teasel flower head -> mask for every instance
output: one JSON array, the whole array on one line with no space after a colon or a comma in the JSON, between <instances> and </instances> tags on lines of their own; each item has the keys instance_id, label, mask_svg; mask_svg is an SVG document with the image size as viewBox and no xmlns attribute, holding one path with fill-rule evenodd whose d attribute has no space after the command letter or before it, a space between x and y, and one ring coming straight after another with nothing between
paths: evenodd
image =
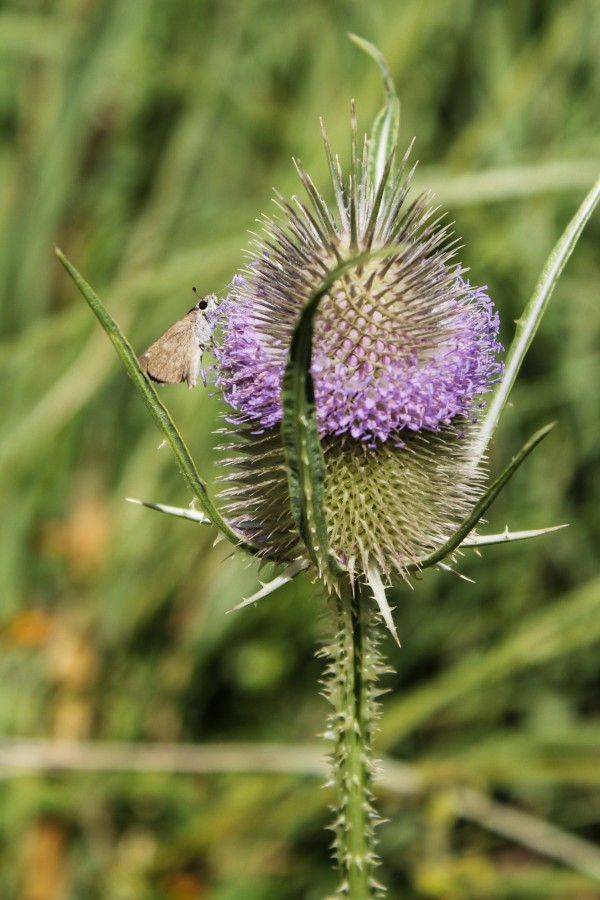
<instances>
[{"instance_id":1,"label":"teasel flower head","mask_svg":"<svg viewBox=\"0 0 600 900\"><path fill-rule=\"evenodd\" d=\"M345 177L323 131L335 202L329 207L300 163L295 163L308 200L276 198L278 214L264 219L249 251L249 263L218 310L222 334L215 347L217 382L230 409L227 416L231 447L226 494L233 525L259 548L262 556L284 563L307 555L290 507L285 457L281 439L282 383L293 333L302 311L329 273L347 260L361 258L333 283L321 300L314 319L311 368L316 418L324 461L323 510L331 553L354 577L374 569L386 578L402 576L447 540L483 491L483 471L473 452L484 396L501 376L498 316L484 288L472 286L456 258L457 242L427 193L409 200L408 150L395 174L393 152L376 182L373 178L372 145L365 139L360 158L353 112L350 173Z\"/></svg>"}]
</instances>

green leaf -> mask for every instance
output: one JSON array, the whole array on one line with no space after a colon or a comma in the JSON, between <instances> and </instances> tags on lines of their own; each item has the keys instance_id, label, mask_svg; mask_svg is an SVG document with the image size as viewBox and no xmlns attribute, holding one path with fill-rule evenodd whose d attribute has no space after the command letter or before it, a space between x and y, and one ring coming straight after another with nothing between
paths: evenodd
<instances>
[{"instance_id":1,"label":"green leaf","mask_svg":"<svg viewBox=\"0 0 600 900\"><path fill-rule=\"evenodd\" d=\"M158 427L172 451L188 484L196 497L203 512L225 537L235 545L251 553L258 552L255 547L241 538L229 525L214 505L208 494L205 482L200 477L191 456L168 411L159 398L153 386L142 372L135 353L117 325L91 287L57 247L56 255L73 280L115 347L136 387L141 395Z\"/></svg>"},{"instance_id":2,"label":"green leaf","mask_svg":"<svg viewBox=\"0 0 600 900\"><path fill-rule=\"evenodd\" d=\"M304 307L293 334L282 385L282 397L283 415L281 428L282 440L288 468L288 480L291 508L299 532L313 561L320 571L338 577L343 571L330 553L323 505L325 469L315 412L314 387L311 372L313 321L320 302L337 279L350 269L389 250L385 249L374 253L365 253L351 259L332 270Z\"/></svg>"},{"instance_id":3,"label":"green leaf","mask_svg":"<svg viewBox=\"0 0 600 900\"><path fill-rule=\"evenodd\" d=\"M591 189L546 261L538 282L522 316L518 320L513 341L507 355L504 376L486 410L476 446L476 458L481 459L485 452L513 386L526 353L538 328L554 288L574 248L585 225L590 217L600 198L600 178Z\"/></svg>"},{"instance_id":4,"label":"green leaf","mask_svg":"<svg viewBox=\"0 0 600 900\"><path fill-rule=\"evenodd\" d=\"M390 155L397 146L400 124L400 104L390 72L384 57L375 45L354 34L349 33L350 39L376 62L381 72L385 94L385 104L378 114L374 122L370 140L371 150L369 161L369 179L375 190L380 183Z\"/></svg>"},{"instance_id":5,"label":"green leaf","mask_svg":"<svg viewBox=\"0 0 600 900\"><path fill-rule=\"evenodd\" d=\"M453 535L444 545L432 554L419 562L418 566L410 567L408 571L415 571L435 565L458 548L485 513L493 501L526 458L539 443L552 429L556 423L553 422L538 430L525 444L499 476L494 481Z\"/></svg>"}]
</instances>

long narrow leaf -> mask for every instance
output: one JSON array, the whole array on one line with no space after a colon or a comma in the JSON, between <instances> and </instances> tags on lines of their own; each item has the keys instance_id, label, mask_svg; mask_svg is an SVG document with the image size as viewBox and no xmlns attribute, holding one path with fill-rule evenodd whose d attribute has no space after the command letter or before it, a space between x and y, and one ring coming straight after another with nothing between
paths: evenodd
<instances>
[{"instance_id":1,"label":"long narrow leaf","mask_svg":"<svg viewBox=\"0 0 600 900\"><path fill-rule=\"evenodd\" d=\"M539 280L522 316L518 321L513 341L507 355L504 376L486 410L478 440L476 450L479 459L483 456L496 427L527 351L537 330L554 288L573 250L584 227L590 217L600 198L600 178L588 194L551 253L543 269Z\"/></svg>"},{"instance_id":2,"label":"long narrow leaf","mask_svg":"<svg viewBox=\"0 0 600 900\"><path fill-rule=\"evenodd\" d=\"M293 334L282 386L283 415L281 428L282 440L288 468L288 479L291 507L297 527L311 558L320 570L337 577L342 571L329 550L327 530L323 508L325 467L319 437L315 412L314 387L311 372L313 321L320 302L336 280L350 269L388 250L362 254L342 264L331 271L303 309Z\"/></svg>"},{"instance_id":3,"label":"long narrow leaf","mask_svg":"<svg viewBox=\"0 0 600 900\"><path fill-rule=\"evenodd\" d=\"M385 104L378 114L374 122L370 138L371 146L369 165L369 179L375 190L380 183L387 161L397 144L400 125L400 102L386 62L383 56L375 45L354 34L349 33L349 38L375 61L381 71L385 94Z\"/></svg>"},{"instance_id":4,"label":"long narrow leaf","mask_svg":"<svg viewBox=\"0 0 600 900\"><path fill-rule=\"evenodd\" d=\"M256 552L255 548L232 529L214 505L208 494L205 482L200 477L191 456L168 411L159 398L153 386L148 380L140 368L136 355L121 331L91 287L57 247L56 255L73 280L115 347L135 385L144 400L154 420L170 447L188 484L196 497L203 511L224 536L235 545L252 553Z\"/></svg>"},{"instance_id":5,"label":"long narrow leaf","mask_svg":"<svg viewBox=\"0 0 600 900\"><path fill-rule=\"evenodd\" d=\"M509 464L493 483L475 506L468 517L464 520L451 538L438 550L426 558L420 561L419 565L409 570L426 568L437 564L461 545L464 540L475 527L499 493L530 453L551 430L556 423L551 423L536 432L513 458Z\"/></svg>"}]
</instances>

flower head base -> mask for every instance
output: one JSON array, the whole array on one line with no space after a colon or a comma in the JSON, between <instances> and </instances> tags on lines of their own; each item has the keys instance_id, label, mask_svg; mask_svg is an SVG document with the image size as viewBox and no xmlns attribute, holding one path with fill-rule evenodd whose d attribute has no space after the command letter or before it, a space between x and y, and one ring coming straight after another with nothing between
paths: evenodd
<instances>
[{"instance_id":1,"label":"flower head base","mask_svg":"<svg viewBox=\"0 0 600 900\"><path fill-rule=\"evenodd\" d=\"M277 430L282 417L281 387L292 335L302 310L329 272L344 261L365 252L372 254L341 277L322 299L314 324L312 365L317 420L326 466L325 502L331 546L340 559L362 570L374 556L382 570L401 572L448 537L478 494L480 480L469 451L483 395L500 374L497 316L484 289L472 288L453 259L455 244L424 196L405 206L410 176L405 174L407 154L399 174L391 177L391 158L377 186L371 183L368 141L359 166L353 129L353 167L346 183L325 139L338 212L333 216L305 171L297 166L312 205L277 198L281 217L263 221L263 235L255 240L249 265L220 309L224 324L222 342L216 347L218 383L234 413L229 419L244 434L243 456L236 460L235 488L231 488L232 510L269 555L281 560L296 543L292 517L282 500L286 485Z\"/></svg>"}]
</instances>

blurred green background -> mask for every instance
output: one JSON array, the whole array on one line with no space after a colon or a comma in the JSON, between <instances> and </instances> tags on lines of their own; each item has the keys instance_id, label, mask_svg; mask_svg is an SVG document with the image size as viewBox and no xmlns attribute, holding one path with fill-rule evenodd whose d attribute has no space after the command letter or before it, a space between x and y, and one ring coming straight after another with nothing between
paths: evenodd
<instances>
[{"instance_id":1,"label":"blurred green background","mask_svg":"<svg viewBox=\"0 0 600 900\"><path fill-rule=\"evenodd\" d=\"M417 187L432 186L464 239L463 262L475 283L486 283L501 312L505 345L553 245L600 170L600 8L595 0L521 2L344 0L298 2L210 0L5 0L0 9L0 511L0 897L11 900L148 900L322 898L336 886L328 860L329 796L314 768L327 708L317 689L321 665L314 655L323 631L319 605L301 578L254 608L229 616L225 611L258 586L256 568L212 543L209 530L125 503L125 495L186 507L190 494L112 348L52 253L57 243L87 278L140 351L193 304L191 289L222 292L238 266L256 217L271 210L272 187L287 195L300 190L290 157L296 154L326 192L327 176L318 120L323 115L333 146L348 159L350 98L356 97L360 128L367 131L383 99L377 67L345 37L349 29L378 44L388 61L403 104L402 143L416 135ZM567 265L491 451L491 468L497 472L535 428L555 418L560 423L490 510L487 532L571 522L570 528L541 540L464 555L460 568L475 584L434 572L394 597L402 650L386 644L390 665L378 751L411 767L389 769L380 786L382 877L392 898L600 898L600 747L600 306L597 281L600 218L596 213ZM220 399L169 386L161 391L208 481L217 475ZM65 769L52 768L47 740L77 741ZM168 757L141 772L142 751L124 759L125 742L137 742ZM230 773L204 755L213 743L226 743L233 756ZM279 744L262 774L253 746ZM167 755L172 742L197 745L189 757Z\"/></svg>"}]
</instances>

